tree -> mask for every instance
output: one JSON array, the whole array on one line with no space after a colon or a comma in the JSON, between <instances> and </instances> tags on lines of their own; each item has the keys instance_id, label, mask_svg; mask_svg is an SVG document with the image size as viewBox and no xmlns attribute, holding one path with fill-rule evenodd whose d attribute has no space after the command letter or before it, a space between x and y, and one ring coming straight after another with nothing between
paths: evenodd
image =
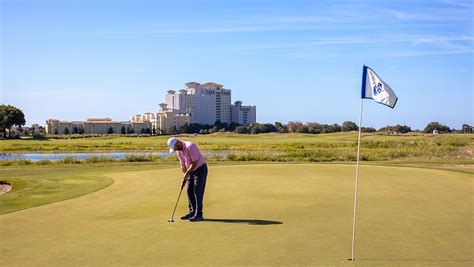
<instances>
[{"instance_id":1,"label":"tree","mask_svg":"<svg viewBox=\"0 0 474 267\"><path fill-rule=\"evenodd\" d=\"M351 121L345 121L342 125L341 130L344 131L358 131L358 127L357 124Z\"/></svg>"},{"instance_id":2,"label":"tree","mask_svg":"<svg viewBox=\"0 0 474 267\"><path fill-rule=\"evenodd\" d=\"M108 134L114 134L114 130L113 127L109 127L107 133Z\"/></svg>"},{"instance_id":3,"label":"tree","mask_svg":"<svg viewBox=\"0 0 474 267\"><path fill-rule=\"evenodd\" d=\"M44 127L42 126L38 126L40 127L36 130L38 131L33 131L33 138L41 138L46 134L45 131Z\"/></svg>"},{"instance_id":4,"label":"tree","mask_svg":"<svg viewBox=\"0 0 474 267\"><path fill-rule=\"evenodd\" d=\"M330 126L331 132L341 132L342 128L341 126L337 124L334 124Z\"/></svg>"},{"instance_id":5,"label":"tree","mask_svg":"<svg viewBox=\"0 0 474 267\"><path fill-rule=\"evenodd\" d=\"M274 123L274 124L277 129L282 128L283 128L283 124L282 123L277 121L277 122Z\"/></svg>"},{"instance_id":6,"label":"tree","mask_svg":"<svg viewBox=\"0 0 474 267\"><path fill-rule=\"evenodd\" d=\"M250 126L250 134L258 134L263 132L263 128L257 123L255 123Z\"/></svg>"},{"instance_id":7,"label":"tree","mask_svg":"<svg viewBox=\"0 0 474 267\"><path fill-rule=\"evenodd\" d=\"M45 128L43 126L39 126L38 130L38 134L41 135L45 135L46 133Z\"/></svg>"},{"instance_id":8,"label":"tree","mask_svg":"<svg viewBox=\"0 0 474 267\"><path fill-rule=\"evenodd\" d=\"M32 131L31 133L32 129L31 128L30 129L26 130L28 129L23 129L20 131L23 136L27 136L31 135Z\"/></svg>"},{"instance_id":9,"label":"tree","mask_svg":"<svg viewBox=\"0 0 474 267\"><path fill-rule=\"evenodd\" d=\"M150 128L146 128L145 133L147 134L151 134L151 132Z\"/></svg>"},{"instance_id":10,"label":"tree","mask_svg":"<svg viewBox=\"0 0 474 267\"><path fill-rule=\"evenodd\" d=\"M79 128L76 126L74 126L73 129L73 134L78 134L79 132Z\"/></svg>"},{"instance_id":11,"label":"tree","mask_svg":"<svg viewBox=\"0 0 474 267\"><path fill-rule=\"evenodd\" d=\"M276 127L274 127L276 126L270 123L266 123L264 124L263 125L263 132L265 133L276 132L278 131Z\"/></svg>"},{"instance_id":12,"label":"tree","mask_svg":"<svg viewBox=\"0 0 474 267\"><path fill-rule=\"evenodd\" d=\"M296 130L295 132L300 133L308 133L309 131L308 126L306 125L299 125Z\"/></svg>"},{"instance_id":13,"label":"tree","mask_svg":"<svg viewBox=\"0 0 474 267\"><path fill-rule=\"evenodd\" d=\"M289 121L287 125L288 131L291 132L296 132L297 128L302 125L302 123L298 121Z\"/></svg>"},{"instance_id":14,"label":"tree","mask_svg":"<svg viewBox=\"0 0 474 267\"><path fill-rule=\"evenodd\" d=\"M233 122L232 121L229 125L228 129L226 130L230 131L234 131L236 128L236 127L240 126L240 124Z\"/></svg>"},{"instance_id":15,"label":"tree","mask_svg":"<svg viewBox=\"0 0 474 267\"><path fill-rule=\"evenodd\" d=\"M214 124L214 127L217 127L218 129L222 128L222 122L221 124L220 120L216 120Z\"/></svg>"},{"instance_id":16,"label":"tree","mask_svg":"<svg viewBox=\"0 0 474 267\"><path fill-rule=\"evenodd\" d=\"M66 135L70 133L68 128L65 128L63 133Z\"/></svg>"},{"instance_id":17,"label":"tree","mask_svg":"<svg viewBox=\"0 0 474 267\"><path fill-rule=\"evenodd\" d=\"M24 114L21 110L13 106L9 105L0 105L0 130L3 134L3 136L6 136L6 131L9 130L9 135L11 138L11 127L16 125L16 126L20 127L26 124L26 122Z\"/></svg>"},{"instance_id":18,"label":"tree","mask_svg":"<svg viewBox=\"0 0 474 267\"><path fill-rule=\"evenodd\" d=\"M282 133L288 132L288 130L286 126L287 125L285 125L280 122L275 122L275 126L277 130L277 132Z\"/></svg>"},{"instance_id":19,"label":"tree","mask_svg":"<svg viewBox=\"0 0 474 267\"><path fill-rule=\"evenodd\" d=\"M411 127L404 125L396 125L400 128L398 128L399 132L403 133L407 133L412 131L411 128Z\"/></svg>"},{"instance_id":20,"label":"tree","mask_svg":"<svg viewBox=\"0 0 474 267\"><path fill-rule=\"evenodd\" d=\"M386 126L382 128L379 129L379 131L384 132L404 133L407 133L412 131L410 127L405 125L397 125L399 124L392 126Z\"/></svg>"},{"instance_id":21,"label":"tree","mask_svg":"<svg viewBox=\"0 0 474 267\"><path fill-rule=\"evenodd\" d=\"M191 130L193 129L187 124L189 123L186 123L180 127L179 130L180 133L195 133Z\"/></svg>"},{"instance_id":22,"label":"tree","mask_svg":"<svg viewBox=\"0 0 474 267\"><path fill-rule=\"evenodd\" d=\"M122 126L121 129L121 134L126 134L126 130L125 126Z\"/></svg>"},{"instance_id":23,"label":"tree","mask_svg":"<svg viewBox=\"0 0 474 267\"><path fill-rule=\"evenodd\" d=\"M361 130L361 132L376 132L376 129L371 127L362 127Z\"/></svg>"},{"instance_id":24,"label":"tree","mask_svg":"<svg viewBox=\"0 0 474 267\"><path fill-rule=\"evenodd\" d=\"M215 126L207 130L210 132L208 133L212 133L211 134L219 131L220 128L216 125Z\"/></svg>"},{"instance_id":25,"label":"tree","mask_svg":"<svg viewBox=\"0 0 474 267\"><path fill-rule=\"evenodd\" d=\"M308 129L308 133L313 134L317 134L321 133L322 128L321 124L320 124L316 122L308 122L307 125Z\"/></svg>"},{"instance_id":26,"label":"tree","mask_svg":"<svg viewBox=\"0 0 474 267\"><path fill-rule=\"evenodd\" d=\"M423 132L426 133L433 133L434 130L436 130L440 133L444 133L451 132L451 130L448 126L440 124L439 122L430 122L425 128Z\"/></svg>"},{"instance_id":27,"label":"tree","mask_svg":"<svg viewBox=\"0 0 474 267\"><path fill-rule=\"evenodd\" d=\"M247 126L238 126L237 128L236 126L235 132L238 134L248 134L249 132Z\"/></svg>"}]
</instances>

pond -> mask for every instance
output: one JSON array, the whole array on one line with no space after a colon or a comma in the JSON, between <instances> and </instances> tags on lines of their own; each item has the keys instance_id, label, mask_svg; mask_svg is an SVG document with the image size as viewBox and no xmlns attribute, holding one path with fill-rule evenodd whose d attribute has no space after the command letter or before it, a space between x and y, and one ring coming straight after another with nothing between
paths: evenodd
<instances>
[{"instance_id":1,"label":"pond","mask_svg":"<svg viewBox=\"0 0 474 267\"><path fill-rule=\"evenodd\" d=\"M151 156L159 156L163 158L173 156L173 153L148 153L138 152L140 153L134 152L133 153L127 152L115 152L113 153L64 153L42 154L0 154L0 160L24 159L34 161L40 161L46 159L53 160L51 161L59 160L63 159L67 157L71 157L79 160L83 160L90 157L94 156L99 157L103 157L115 159L123 159L128 155Z\"/></svg>"},{"instance_id":2,"label":"pond","mask_svg":"<svg viewBox=\"0 0 474 267\"><path fill-rule=\"evenodd\" d=\"M54 161L63 159L67 157L71 157L79 160L83 160L93 156L110 158L120 160L118 159L123 159L129 155L140 156L155 156L163 158L170 157L175 155L174 153L158 152L109 152L105 153L63 153L39 154L41 153L33 154L10 154L4 153L0 154L0 160L7 160L22 159L34 161L34 162L44 160L46 159ZM205 157L216 156L224 157L229 153L221 152L207 152L203 153Z\"/></svg>"}]
</instances>

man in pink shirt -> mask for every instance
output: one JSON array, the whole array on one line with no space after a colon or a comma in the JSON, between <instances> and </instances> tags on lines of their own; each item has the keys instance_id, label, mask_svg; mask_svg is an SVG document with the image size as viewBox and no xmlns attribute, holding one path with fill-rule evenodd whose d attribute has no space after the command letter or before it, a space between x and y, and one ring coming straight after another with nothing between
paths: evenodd
<instances>
[{"instance_id":1,"label":"man in pink shirt","mask_svg":"<svg viewBox=\"0 0 474 267\"><path fill-rule=\"evenodd\" d=\"M194 143L180 140L175 137L171 137L167 142L171 152L176 151L181 167L183 174L182 186L187 185L187 190L189 206L189 213L181 217L182 220L189 220L192 222L203 221L203 199L205 188L208 171L205 159L197 147Z\"/></svg>"}]
</instances>

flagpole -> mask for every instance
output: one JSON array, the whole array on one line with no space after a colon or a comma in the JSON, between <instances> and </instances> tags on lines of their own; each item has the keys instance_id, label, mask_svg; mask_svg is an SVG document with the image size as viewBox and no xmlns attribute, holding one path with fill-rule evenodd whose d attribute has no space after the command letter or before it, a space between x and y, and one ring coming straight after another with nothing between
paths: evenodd
<instances>
[{"instance_id":1,"label":"flagpole","mask_svg":"<svg viewBox=\"0 0 474 267\"><path fill-rule=\"evenodd\" d=\"M355 239L356 219L357 204L358 184L359 165L360 153L360 145L361 135L363 107L363 100L361 97L360 110L359 128L358 137L357 160L356 169L356 171L355 190L354 199L354 207L353 224L352 245L352 255L351 260L354 261L355 259L354 255L355 249Z\"/></svg>"}]
</instances>

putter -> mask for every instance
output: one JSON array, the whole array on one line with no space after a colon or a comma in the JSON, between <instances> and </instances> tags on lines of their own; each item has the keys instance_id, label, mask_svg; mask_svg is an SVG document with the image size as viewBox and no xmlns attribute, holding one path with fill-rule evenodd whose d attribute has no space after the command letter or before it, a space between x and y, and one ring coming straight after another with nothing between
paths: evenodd
<instances>
[{"instance_id":1,"label":"putter","mask_svg":"<svg viewBox=\"0 0 474 267\"><path fill-rule=\"evenodd\" d=\"M171 219L168 220L168 222L174 222L174 215L177 207L178 201L179 203L180 196L184 187L184 185L182 185L180 191L180 193L179 193L177 201L174 208L174 211L173 211Z\"/></svg>"}]
</instances>

